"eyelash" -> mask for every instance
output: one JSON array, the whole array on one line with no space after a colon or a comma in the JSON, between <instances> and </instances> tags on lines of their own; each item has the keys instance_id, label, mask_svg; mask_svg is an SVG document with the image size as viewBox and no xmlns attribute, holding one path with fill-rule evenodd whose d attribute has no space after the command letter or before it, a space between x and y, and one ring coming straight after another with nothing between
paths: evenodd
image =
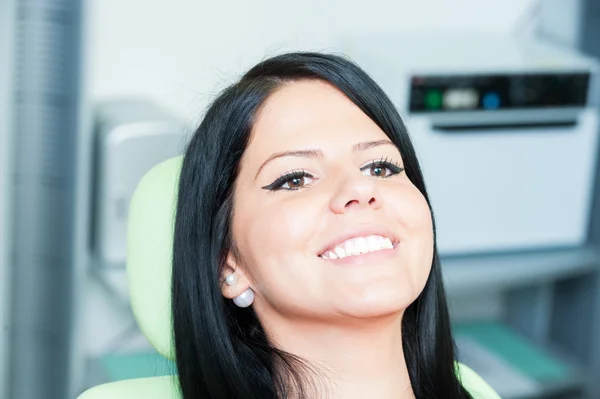
<instances>
[{"instance_id":1,"label":"eyelash","mask_svg":"<svg viewBox=\"0 0 600 399\"><path fill-rule=\"evenodd\" d=\"M303 187L295 188L283 188L282 186L294 179L308 177L313 179L313 175L304 170L293 170L279 177L272 183L261 188L272 191L277 191L281 190L294 191L298 190ZM382 176L379 178L389 178L403 172L404 168L398 163L387 158L382 158L378 160L373 160L359 169L362 171L369 168L376 167L380 167L389 169L391 173L387 176Z\"/></svg>"}]
</instances>

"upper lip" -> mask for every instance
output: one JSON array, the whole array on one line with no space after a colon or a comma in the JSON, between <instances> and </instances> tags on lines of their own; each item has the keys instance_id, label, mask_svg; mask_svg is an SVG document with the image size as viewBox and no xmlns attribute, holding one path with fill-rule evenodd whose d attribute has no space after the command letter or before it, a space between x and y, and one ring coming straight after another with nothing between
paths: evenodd
<instances>
[{"instance_id":1,"label":"upper lip","mask_svg":"<svg viewBox=\"0 0 600 399\"><path fill-rule=\"evenodd\" d=\"M381 236L389 239L394 245L399 241L394 233L388 229L381 227L364 227L351 230L337 236L333 239L327 244L318 252L318 256L320 256L324 253L329 250L333 250L337 246L347 240L352 238L365 237L373 235Z\"/></svg>"}]
</instances>

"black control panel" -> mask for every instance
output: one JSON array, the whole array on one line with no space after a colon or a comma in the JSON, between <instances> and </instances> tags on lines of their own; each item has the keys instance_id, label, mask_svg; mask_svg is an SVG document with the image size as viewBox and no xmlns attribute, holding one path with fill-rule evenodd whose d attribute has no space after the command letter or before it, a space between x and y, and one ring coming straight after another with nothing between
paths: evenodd
<instances>
[{"instance_id":1,"label":"black control panel","mask_svg":"<svg viewBox=\"0 0 600 399\"><path fill-rule=\"evenodd\" d=\"M547 108L581 107L586 105L588 95L589 73L551 73L547 74L514 74L492 75L455 75L435 76L431 75L413 76L411 80L409 110L414 113L435 112L512 110L516 109Z\"/></svg>"}]
</instances>

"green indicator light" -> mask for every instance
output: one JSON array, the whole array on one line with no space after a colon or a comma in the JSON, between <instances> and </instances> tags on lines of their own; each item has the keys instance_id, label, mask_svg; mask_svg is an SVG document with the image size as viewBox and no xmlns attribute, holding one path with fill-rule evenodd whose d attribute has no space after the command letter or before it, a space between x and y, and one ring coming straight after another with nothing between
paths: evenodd
<instances>
[{"instance_id":1,"label":"green indicator light","mask_svg":"<svg viewBox=\"0 0 600 399\"><path fill-rule=\"evenodd\" d=\"M425 103L425 107L429 109L437 109L441 108L442 104L442 93L438 90L429 90L425 95L424 101Z\"/></svg>"}]
</instances>

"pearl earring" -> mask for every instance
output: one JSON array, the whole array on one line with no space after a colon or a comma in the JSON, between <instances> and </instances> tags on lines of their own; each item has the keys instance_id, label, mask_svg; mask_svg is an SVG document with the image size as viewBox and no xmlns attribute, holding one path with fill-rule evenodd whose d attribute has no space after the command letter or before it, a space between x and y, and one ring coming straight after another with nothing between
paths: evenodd
<instances>
[{"instance_id":1,"label":"pearl earring","mask_svg":"<svg viewBox=\"0 0 600 399\"><path fill-rule=\"evenodd\" d=\"M231 286L237 283L237 277L235 274L231 274L226 277L225 281L228 286Z\"/></svg>"},{"instance_id":2,"label":"pearl earring","mask_svg":"<svg viewBox=\"0 0 600 399\"><path fill-rule=\"evenodd\" d=\"M233 299L234 304L240 308L244 308L250 306L253 302L254 298L254 294L253 289L249 288L241 294Z\"/></svg>"}]
</instances>

